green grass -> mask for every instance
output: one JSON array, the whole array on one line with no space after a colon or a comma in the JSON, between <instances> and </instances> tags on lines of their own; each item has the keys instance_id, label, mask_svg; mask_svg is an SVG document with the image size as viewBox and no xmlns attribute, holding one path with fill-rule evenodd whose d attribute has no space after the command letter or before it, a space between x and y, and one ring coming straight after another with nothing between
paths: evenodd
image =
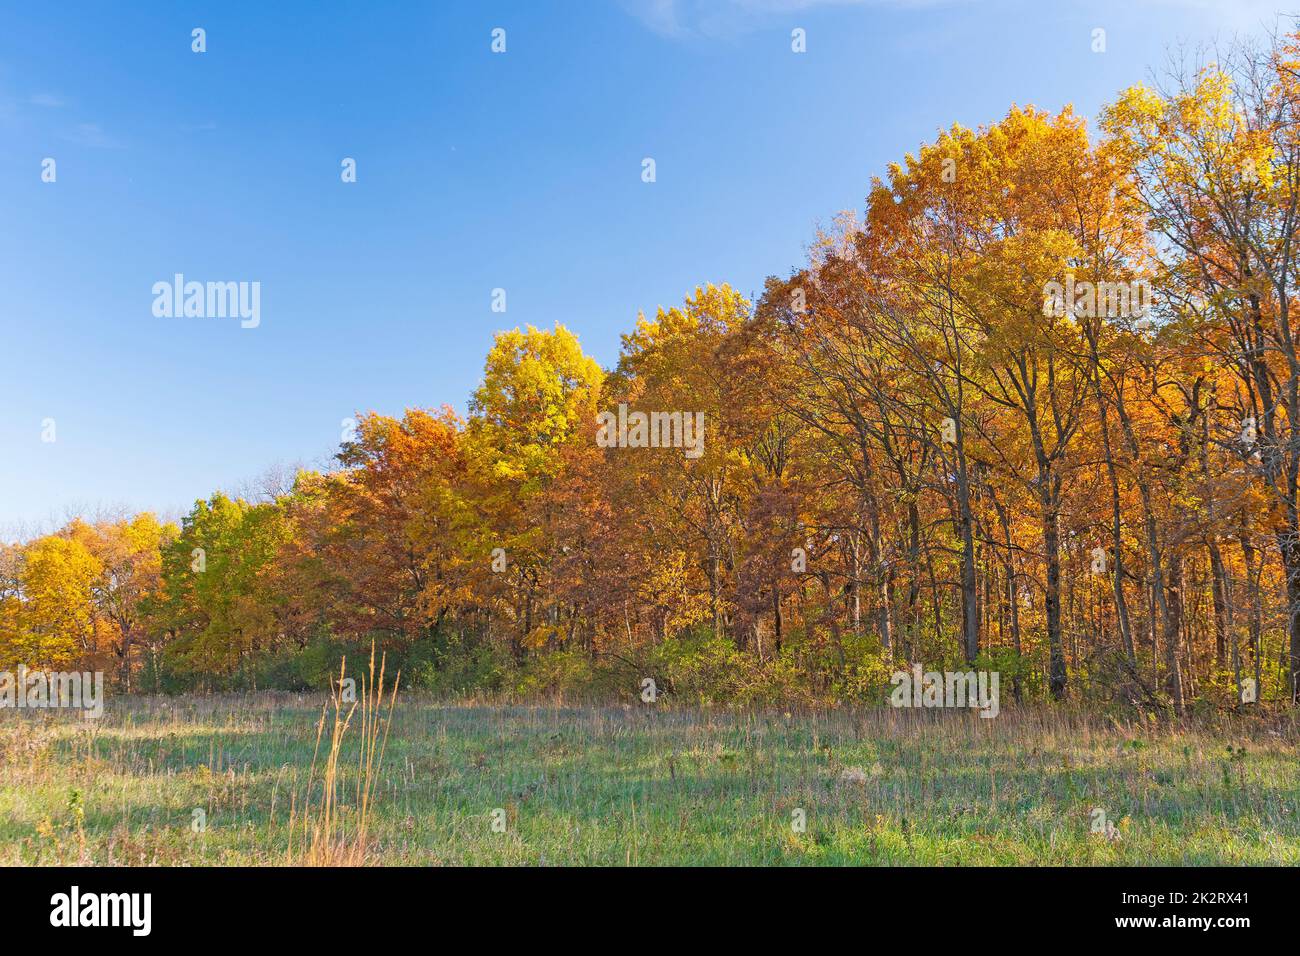
<instances>
[{"instance_id":1,"label":"green grass","mask_svg":"<svg viewBox=\"0 0 1300 956\"><path fill-rule=\"evenodd\" d=\"M632 708L449 706L407 697L397 706L379 783L368 860L395 865L595 864L599 865L764 864L997 865L1020 864L1300 864L1300 731L1294 718L1230 718L1176 727L1090 718L1070 710L1008 708L992 721L968 713L853 710L798 714ZM118 700L99 722L52 714L0 712L0 863L123 865L285 863L291 804L301 810L322 699L285 694L242 697ZM357 780L353 738L345 748L345 825ZM1116 827L1113 839L1090 831L1095 807ZM505 810L507 832L493 832L491 812ZM806 833L793 832L792 811L805 810ZM191 830L196 808L206 813L206 832Z\"/></svg>"}]
</instances>

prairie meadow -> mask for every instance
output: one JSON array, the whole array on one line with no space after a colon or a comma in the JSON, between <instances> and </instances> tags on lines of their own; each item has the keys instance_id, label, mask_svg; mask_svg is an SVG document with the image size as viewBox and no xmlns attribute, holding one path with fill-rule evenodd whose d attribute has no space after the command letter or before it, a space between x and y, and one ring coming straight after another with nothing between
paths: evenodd
<instances>
[{"instance_id":1,"label":"prairie meadow","mask_svg":"<svg viewBox=\"0 0 1300 956\"><path fill-rule=\"evenodd\" d=\"M300 831L319 833L333 706L323 695L262 694L200 698L138 698L110 705L102 720L0 713L0 863L55 865L272 865L320 862L374 865L1117 865L1300 864L1300 734L1293 716L1226 717L1183 723L1109 719L1066 708L1007 708L993 721L968 713L903 711L888 707L796 712L691 707L450 704L400 695L388 721L387 703L379 712L382 762L373 753L368 776L359 710L337 748L330 845L316 854ZM370 801L364 838L358 821L363 793ZM316 736L323 708L327 711L322 743Z\"/></svg>"}]
</instances>

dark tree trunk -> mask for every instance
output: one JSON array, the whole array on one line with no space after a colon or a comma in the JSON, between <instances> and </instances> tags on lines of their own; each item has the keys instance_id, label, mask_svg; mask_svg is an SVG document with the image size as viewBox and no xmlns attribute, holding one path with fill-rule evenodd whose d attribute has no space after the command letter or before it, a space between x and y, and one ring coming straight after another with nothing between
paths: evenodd
<instances>
[{"instance_id":1,"label":"dark tree trunk","mask_svg":"<svg viewBox=\"0 0 1300 956\"><path fill-rule=\"evenodd\" d=\"M1055 478L1050 471L1042 469L1039 476L1042 531L1045 555L1045 614L1049 647L1049 689L1054 700L1063 700L1067 694L1068 676L1062 638L1060 593L1061 575L1059 548L1059 511Z\"/></svg>"},{"instance_id":2,"label":"dark tree trunk","mask_svg":"<svg viewBox=\"0 0 1300 956\"><path fill-rule=\"evenodd\" d=\"M1168 581L1166 589L1164 635L1164 648L1166 660L1166 685L1175 714L1182 716L1184 705L1180 659L1182 615L1183 609L1183 561L1181 555L1175 552L1168 555Z\"/></svg>"}]
</instances>

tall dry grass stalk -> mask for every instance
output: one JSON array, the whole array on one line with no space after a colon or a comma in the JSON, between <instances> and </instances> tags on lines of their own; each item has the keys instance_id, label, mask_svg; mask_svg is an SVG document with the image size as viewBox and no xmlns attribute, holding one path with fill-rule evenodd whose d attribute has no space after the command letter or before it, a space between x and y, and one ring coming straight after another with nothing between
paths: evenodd
<instances>
[{"instance_id":1,"label":"tall dry grass stalk","mask_svg":"<svg viewBox=\"0 0 1300 956\"><path fill-rule=\"evenodd\" d=\"M295 794L290 814L287 860L290 865L325 866L353 866L365 863L370 850L369 819L381 772L400 679L400 670L386 692L386 654L380 658L378 678L375 673L375 646L372 641L368 672L361 675L361 693L357 699L345 701L346 656L341 662L339 681L331 681L331 698L323 705L317 729L316 742L302 809L299 813ZM347 827L348 812L339 796L343 742L359 707L360 711L360 744L358 748L353 827ZM328 750L321 776L321 790L318 806L313 801L321 745L331 707L333 716Z\"/></svg>"}]
</instances>

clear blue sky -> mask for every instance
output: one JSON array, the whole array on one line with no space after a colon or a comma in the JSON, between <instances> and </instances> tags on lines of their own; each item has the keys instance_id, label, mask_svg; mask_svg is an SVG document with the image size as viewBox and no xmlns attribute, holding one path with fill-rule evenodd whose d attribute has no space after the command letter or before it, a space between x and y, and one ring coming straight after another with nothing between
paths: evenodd
<instances>
[{"instance_id":1,"label":"clear blue sky","mask_svg":"<svg viewBox=\"0 0 1300 956\"><path fill-rule=\"evenodd\" d=\"M1274 3L1249 0L894 2L839 0L530 0L515 2L5 3L0 17L0 532L61 522L70 510L121 507L177 512L219 487L233 488L278 461L326 462L352 412L450 404L463 411L496 328L563 323L608 367L638 311L675 303L700 282L728 282L748 293L798 264L817 224L863 203L871 177L954 121L972 126L999 119L1013 102L1054 109L1071 102L1086 116L1163 61L1171 44L1221 41L1273 21ZM151 286L180 272L196 280L261 282L261 327L241 330L236 319L154 318ZM358 183L340 182L342 158L357 159ZM791 53L790 30L806 29L807 54ZM507 53L490 52L492 28L507 30ZM507 313L490 311L492 288L507 289ZM192 28L207 30L207 53L191 52ZM43 158L57 160L57 183L41 183ZM657 183L641 182L641 160L656 159ZM1093 27L1106 29L1107 52L1091 52ZM56 420L56 442L41 441L45 418Z\"/></svg>"}]
</instances>

